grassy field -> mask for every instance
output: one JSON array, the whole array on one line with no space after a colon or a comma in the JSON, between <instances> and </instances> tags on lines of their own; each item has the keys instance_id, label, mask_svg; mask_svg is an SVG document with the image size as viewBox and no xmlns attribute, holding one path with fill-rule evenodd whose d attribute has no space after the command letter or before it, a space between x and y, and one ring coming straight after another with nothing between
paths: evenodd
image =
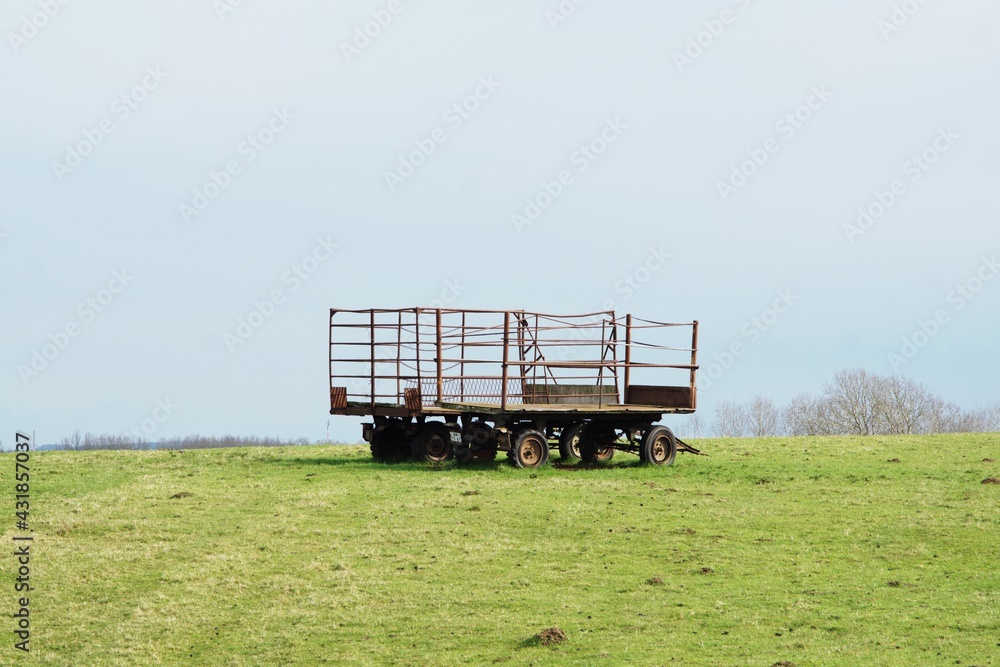
<instances>
[{"instance_id":1,"label":"grassy field","mask_svg":"<svg viewBox=\"0 0 1000 667\"><path fill-rule=\"evenodd\" d=\"M48 452L33 454L33 633L30 659L12 648L13 558L2 558L0 609L7 617L0 664L107 665L735 665L743 666L1000 665L1000 486L980 484L999 473L1000 434L898 438L816 438L698 441L710 457L679 456L674 468L647 468L622 453L609 468L516 470L503 463L473 468L374 464L360 446L153 452ZM543 646L535 634L556 625L567 640ZM12 480L13 458L5 454L0 461Z\"/></svg>"}]
</instances>

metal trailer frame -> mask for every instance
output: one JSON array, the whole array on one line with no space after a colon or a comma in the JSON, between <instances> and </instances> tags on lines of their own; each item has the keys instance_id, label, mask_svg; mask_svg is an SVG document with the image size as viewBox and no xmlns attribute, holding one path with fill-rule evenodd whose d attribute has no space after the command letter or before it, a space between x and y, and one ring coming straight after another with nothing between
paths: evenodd
<instances>
[{"instance_id":1,"label":"metal trailer frame","mask_svg":"<svg viewBox=\"0 0 1000 667\"><path fill-rule=\"evenodd\" d=\"M465 463L490 460L503 450L517 467L536 467L547 463L549 447L558 444L561 457L592 462L609 461L616 449L638 453L645 462L669 466L678 450L700 453L657 422L666 414L691 414L696 408L698 322L664 323L604 311L575 315L554 315L517 310L479 310L417 307L405 309L330 309L329 348L330 414L370 416L374 422L364 425L363 434L377 460L394 461L414 456L426 461L442 461L452 456ZM634 377L651 374L683 374L684 385L637 384ZM690 328L690 348L683 332Z\"/></svg>"}]
</instances>

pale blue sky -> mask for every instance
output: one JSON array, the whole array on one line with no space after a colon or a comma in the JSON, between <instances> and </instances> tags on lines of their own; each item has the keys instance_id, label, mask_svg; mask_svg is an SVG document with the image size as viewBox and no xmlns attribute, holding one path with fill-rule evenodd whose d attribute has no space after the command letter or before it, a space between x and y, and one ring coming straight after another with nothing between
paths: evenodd
<instances>
[{"instance_id":1,"label":"pale blue sky","mask_svg":"<svg viewBox=\"0 0 1000 667\"><path fill-rule=\"evenodd\" d=\"M781 401L819 386L840 368L859 366L887 374L906 337L923 345L899 370L968 407L999 398L1000 282L987 260L998 253L999 6L985 0L941 2L743 0L688 4L590 0L557 23L558 0L321 3L247 0L221 17L213 0L71 2L48 17L37 0L7 0L0 11L0 76L3 160L0 164L0 308L0 437L9 445L15 428L36 430L40 442L53 442L72 431L123 432L159 416L152 439L195 432L321 438L327 431L326 327L328 307L425 306L457 290L454 306L589 313L608 304L653 320L700 321L705 369L736 341L745 352L701 392L707 417L716 401L765 394ZM244 344L228 346L225 335L276 289L284 300ZM572 181L542 214L518 232L511 219L565 170ZM617 285L646 261L652 249L672 257L633 294ZM844 230L898 182L896 200L861 234ZM391 190L386 177L419 143L435 151ZM68 326L78 333L34 375L33 356ZM783 289L796 297L765 331L756 325ZM718 185L755 154L746 183L723 196ZM368 44L347 48L374 13L386 24ZM356 441L357 420L333 418L331 436ZM604 133L615 140L591 161L579 149ZM179 210L207 187L212 198L196 216ZM920 337L920 321L944 317L934 336ZM87 155L67 170L67 147L81 144ZM935 163L915 167L911 157L926 152ZM972 300L952 291L971 280ZM894 4L920 8L894 17ZM316 269L303 280L294 266Z\"/></svg>"}]
</instances>

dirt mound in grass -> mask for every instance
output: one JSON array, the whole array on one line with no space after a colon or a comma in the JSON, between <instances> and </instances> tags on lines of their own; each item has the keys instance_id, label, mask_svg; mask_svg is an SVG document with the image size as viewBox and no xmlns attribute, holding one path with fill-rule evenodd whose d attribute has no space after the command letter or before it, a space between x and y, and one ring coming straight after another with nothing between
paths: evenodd
<instances>
[{"instance_id":1,"label":"dirt mound in grass","mask_svg":"<svg viewBox=\"0 0 1000 667\"><path fill-rule=\"evenodd\" d=\"M191 497L193 494L189 492L180 492L170 496L170 499L181 499L189 497Z\"/></svg>"},{"instance_id":2,"label":"dirt mound in grass","mask_svg":"<svg viewBox=\"0 0 1000 667\"><path fill-rule=\"evenodd\" d=\"M891 459L890 459L886 462L893 463L899 463L902 461L898 458L893 458Z\"/></svg>"},{"instance_id":3,"label":"dirt mound in grass","mask_svg":"<svg viewBox=\"0 0 1000 667\"><path fill-rule=\"evenodd\" d=\"M542 631L536 635L541 645L546 646L561 643L567 640L567 636L562 630L557 627L553 627Z\"/></svg>"},{"instance_id":4,"label":"dirt mound in grass","mask_svg":"<svg viewBox=\"0 0 1000 667\"><path fill-rule=\"evenodd\" d=\"M991 484L1000 485L1000 479L996 478L986 478L988 479L984 479L981 483L985 485L987 484Z\"/></svg>"}]
</instances>

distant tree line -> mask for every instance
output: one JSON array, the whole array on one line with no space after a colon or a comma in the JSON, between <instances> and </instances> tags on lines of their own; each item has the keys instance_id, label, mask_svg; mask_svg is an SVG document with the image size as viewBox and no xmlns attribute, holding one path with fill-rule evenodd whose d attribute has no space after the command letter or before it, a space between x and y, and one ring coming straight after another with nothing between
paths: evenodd
<instances>
[{"instance_id":1,"label":"distant tree line","mask_svg":"<svg viewBox=\"0 0 1000 667\"><path fill-rule=\"evenodd\" d=\"M979 409L967 410L934 394L923 385L911 379L896 375L879 375L859 368L838 372L818 395L803 393L796 396L785 406L779 407L769 398L758 396L748 402L724 401L716 405L713 419L708 430L701 414L689 416L686 428L690 436L746 437L830 435L876 435L978 432L1000 432L1000 401ZM193 435L150 442L134 435L82 434L78 431L60 441L60 448L72 450L208 449L213 448L294 446L311 444L307 438L288 440L267 437L226 435L220 436Z\"/></svg>"},{"instance_id":2,"label":"distant tree line","mask_svg":"<svg viewBox=\"0 0 1000 667\"><path fill-rule=\"evenodd\" d=\"M716 405L712 427L713 434L722 437L759 437L783 435L803 436L812 435L875 435L980 432L1000 432L1000 401L981 409L966 410L938 396L916 381L896 375L885 376L858 369L839 371L818 395L803 393L796 396L785 407L778 407L770 399L758 396L747 403L724 401ZM703 430L703 423L699 418L688 424L693 431Z\"/></svg>"},{"instance_id":3,"label":"distant tree line","mask_svg":"<svg viewBox=\"0 0 1000 667\"><path fill-rule=\"evenodd\" d=\"M306 438L289 440L267 437L226 435L213 436L190 435L180 438L165 438L153 443L133 435L123 434L82 434L77 430L71 435L62 439L59 444L62 449L75 450L102 450L205 449L239 447L266 447L307 445L312 443Z\"/></svg>"}]
</instances>

